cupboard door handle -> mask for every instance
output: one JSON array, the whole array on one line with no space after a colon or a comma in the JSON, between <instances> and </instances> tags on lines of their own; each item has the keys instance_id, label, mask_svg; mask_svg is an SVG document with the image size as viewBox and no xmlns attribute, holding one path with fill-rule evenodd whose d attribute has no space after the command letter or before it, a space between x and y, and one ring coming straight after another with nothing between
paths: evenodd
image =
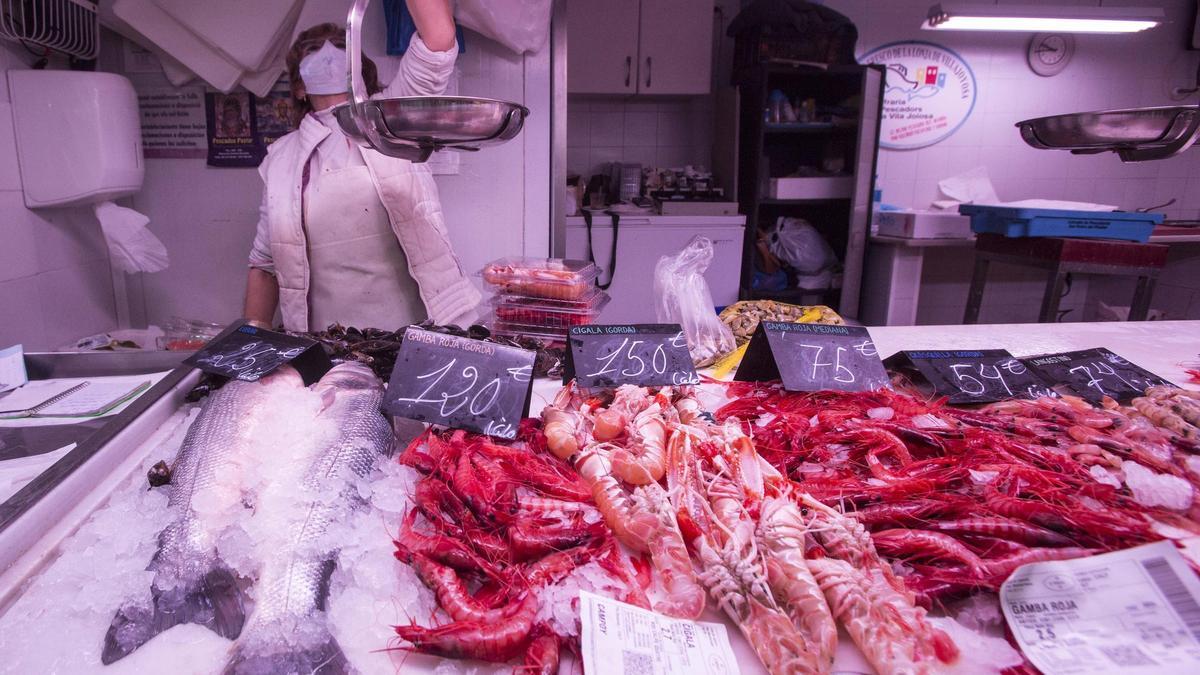
<instances>
[{"instance_id":1,"label":"cupboard door handle","mask_svg":"<svg viewBox=\"0 0 1200 675\"><path fill-rule=\"evenodd\" d=\"M648 89L651 85L651 70L652 62L651 57L646 57L646 78L645 85Z\"/></svg>"},{"instance_id":2,"label":"cupboard door handle","mask_svg":"<svg viewBox=\"0 0 1200 675\"><path fill-rule=\"evenodd\" d=\"M629 87L630 85L631 78L632 56L627 56L625 61L626 71L624 81L624 86Z\"/></svg>"}]
</instances>

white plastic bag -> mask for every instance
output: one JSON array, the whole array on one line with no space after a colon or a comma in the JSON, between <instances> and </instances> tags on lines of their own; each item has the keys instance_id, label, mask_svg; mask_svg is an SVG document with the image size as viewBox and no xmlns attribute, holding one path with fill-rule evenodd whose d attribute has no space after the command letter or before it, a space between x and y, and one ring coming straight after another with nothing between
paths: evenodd
<instances>
[{"instance_id":1,"label":"white plastic bag","mask_svg":"<svg viewBox=\"0 0 1200 675\"><path fill-rule=\"evenodd\" d=\"M696 236L678 254L662 256L656 265L654 285L657 321L664 323L678 323L683 327L694 364L698 367L710 365L720 356L733 350L737 346L733 334L718 318L708 285L703 274L713 259L713 243L708 237Z\"/></svg>"},{"instance_id":2,"label":"white plastic bag","mask_svg":"<svg viewBox=\"0 0 1200 675\"><path fill-rule=\"evenodd\" d=\"M458 0L454 17L463 26L494 40L520 54L527 52L537 52L545 45L549 34L551 15L551 0Z\"/></svg>"},{"instance_id":3,"label":"white plastic bag","mask_svg":"<svg viewBox=\"0 0 1200 675\"><path fill-rule=\"evenodd\" d=\"M771 253L801 274L815 274L833 266L837 261L836 254L816 229L808 222L799 218L781 218L769 238L768 247Z\"/></svg>"}]
</instances>

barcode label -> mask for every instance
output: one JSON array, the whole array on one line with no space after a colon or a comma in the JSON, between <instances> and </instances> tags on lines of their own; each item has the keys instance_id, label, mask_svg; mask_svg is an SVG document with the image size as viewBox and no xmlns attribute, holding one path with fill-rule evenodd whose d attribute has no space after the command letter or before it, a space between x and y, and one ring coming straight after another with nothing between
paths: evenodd
<instances>
[{"instance_id":1,"label":"barcode label","mask_svg":"<svg viewBox=\"0 0 1200 675\"><path fill-rule=\"evenodd\" d=\"M627 650L622 650L623 662L623 670L626 675L654 675L654 668L653 657L648 654Z\"/></svg>"},{"instance_id":2,"label":"barcode label","mask_svg":"<svg viewBox=\"0 0 1200 675\"><path fill-rule=\"evenodd\" d=\"M1153 582L1164 596L1174 611L1184 623L1195 639L1200 643L1200 605L1190 592L1165 558L1157 557L1140 562Z\"/></svg>"}]
</instances>

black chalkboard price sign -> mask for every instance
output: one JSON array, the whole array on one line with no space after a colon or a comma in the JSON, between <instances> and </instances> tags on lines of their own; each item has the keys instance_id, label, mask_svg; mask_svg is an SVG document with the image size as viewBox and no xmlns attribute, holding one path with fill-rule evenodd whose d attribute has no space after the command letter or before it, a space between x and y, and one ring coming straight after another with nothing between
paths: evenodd
<instances>
[{"instance_id":1,"label":"black chalkboard price sign","mask_svg":"<svg viewBox=\"0 0 1200 675\"><path fill-rule=\"evenodd\" d=\"M763 381L781 379L786 389L793 391L815 391L827 389L846 391L874 390L888 385L889 379L868 331L861 327L815 324L770 322L762 321L753 336L735 376L738 381Z\"/></svg>"},{"instance_id":2,"label":"black chalkboard price sign","mask_svg":"<svg viewBox=\"0 0 1200 675\"><path fill-rule=\"evenodd\" d=\"M247 324L243 321L237 321L183 362L204 371L245 381L256 381L288 362L299 371L306 384L312 384L331 368L331 362L321 345L313 340L255 327Z\"/></svg>"},{"instance_id":3,"label":"black chalkboard price sign","mask_svg":"<svg viewBox=\"0 0 1200 675\"><path fill-rule=\"evenodd\" d=\"M661 386L695 384L699 382L688 348L684 332L678 324L637 324L633 325L598 325L576 326L569 329L568 340L568 358L564 373L564 384L574 378L578 386L586 388L610 388L625 384L644 386Z\"/></svg>"},{"instance_id":4,"label":"black chalkboard price sign","mask_svg":"<svg viewBox=\"0 0 1200 675\"><path fill-rule=\"evenodd\" d=\"M515 438L520 420L527 413L532 387L532 375L536 352L410 327L406 331L384 399L384 410L395 416L472 431L505 439Z\"/></svg>"},{"instance_id":5,"label":"black chalkboard price sign","mask_svg":"<svg viewBox=\"0 0 1200 675\"><path fill-rule=\"evenodd\" d=\"M1005 349L986 350L932 351L902 351L888 358L884 363L890 368L917 375L931 386L936 394L946 396L950 404L968 404L992 402L1017 398L1035 398L1055 395L1045 382Z\"/></svg>"},{"instance_id":6,"label":"black chalkboard price sign","mask_svg":"<svg viewBox=\"0 0 1200 675\"><path fill-rule=\"evenodd\" d=\"M1022 358L1022 362L1049 384L1065 387L1068 391L1094 403L1100 402L1105 395L1123 403L1143 395L1148 387L1162 385L1171 386L1175 385L1104 348L1092 349Z\"/></svg>"}]
</instances>

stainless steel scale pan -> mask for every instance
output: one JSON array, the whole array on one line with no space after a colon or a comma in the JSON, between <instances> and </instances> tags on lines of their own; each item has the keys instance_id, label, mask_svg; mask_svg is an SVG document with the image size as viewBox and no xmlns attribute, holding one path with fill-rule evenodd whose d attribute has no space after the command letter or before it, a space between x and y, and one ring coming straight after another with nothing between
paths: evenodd
<instances>
[{"instance_id":1,"label":"stainless steel scale pan","mask_svg":"<svg viewBox=\"0 0 1200 675\"><path fill-rule=\"evenodd\" d=\"M348 78L352 101L335 108L333 112L341 128L363 146L372 148L384 154L417 162L425 162L432 152L447 149L463 151L476 151L483 147L507 142L520 132L529 110L518 104L494 99L450 96L369 99L361 73L362 56L361 25L369 0L355 0L347 19Z\"/></svg>"},{"instance_id":2,"label":"stainless steel scale pan","mask_svg":"<svg viewBox=\"0 0 1200 675\"><path fill-rule=\"evenodd\" d=\"M1195 142L1200 131L1200 106L1170 106L1067 114L1024 120L1016 124L1024 141L1030 146L1041 149L1063 149L1078 154L1116 152L1125 163L1168 158L1188 149Z\"/></svg>"}]
</instances>

